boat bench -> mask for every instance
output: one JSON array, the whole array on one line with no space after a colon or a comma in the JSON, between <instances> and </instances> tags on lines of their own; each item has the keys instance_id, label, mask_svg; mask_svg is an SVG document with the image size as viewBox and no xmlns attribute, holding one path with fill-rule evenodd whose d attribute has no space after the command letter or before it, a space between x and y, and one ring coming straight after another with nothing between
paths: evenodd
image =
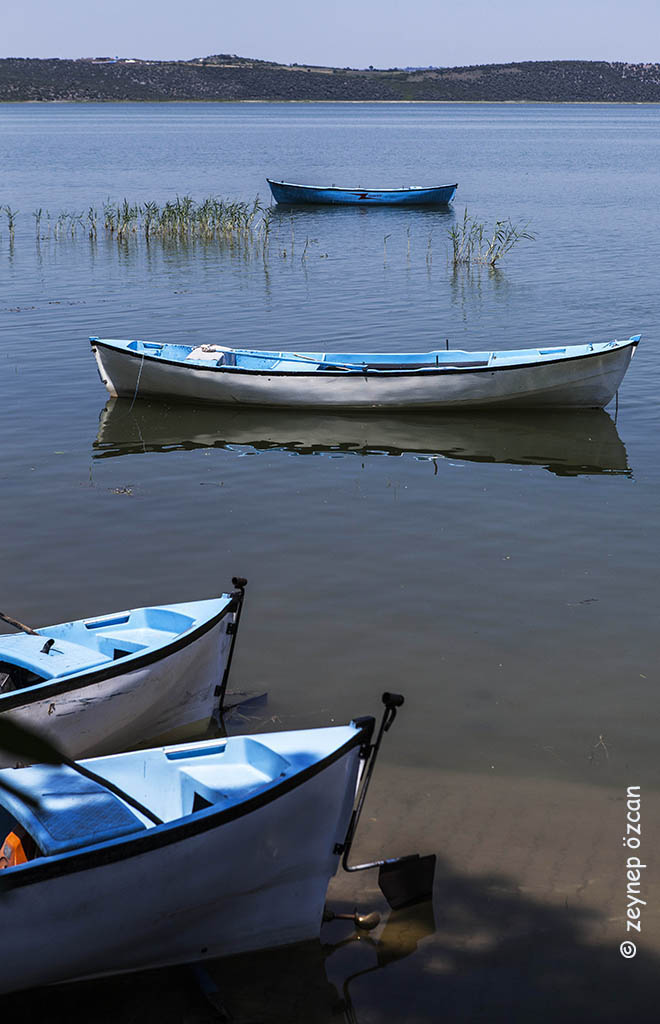
<instances>
[{"instance_id":1,"label":"boat bench","mask_svg":"<svg viewBox=\"0 0 660 1024\"><path fill-rule=\"evenodd\" d=\"M38 806L29 807L11 794L3 794L3 804L33 838L43 855L54 855L118 838L144 830L146 826L125 803L98 783L79 774L67 766L54 766L40 765L22 769L15 780L18 787L24 772L29 774L31 793L40 793Z\"/></svg>"},{"instance_id":2,"label":"boat bench","mask_svg":"<svg viewBox=\"0 0 660 1024\"><path fill-rule=\"evenodd\" d=\"M98 647L104 653L114 658L118 656L116 652L119 651L125 654L134 653L149 648L160 647L176 639L178 633L145 627L138 627L130 630L120 630L115 633L108 632L98 635Z\"/></svg>"},{"instance_id":3,"label":"boat bench","mask_svg":"<svg viewBox=\"0 0 660 1024\"><path fill-rule=\"evenodd\" d=\"M323 363L309 360L292 359L294 360L280 359L273 362L269 369L276 371L293 372L303 373L312 372L324 367Z\"/></svg>"},{"instance_id":4,"label":"boat bench","mask_svg":"<svg viewBox=\"0 0 660 1024\"><path fill-rule=\"evenodd\" d=\"M190 764L190 760L179 768L181 780L182 814L187 815L198 809L200 796L204 804L213 805L221 803L227 806L244 799L246 794L286 775L291 768L290 762L267 746L251 738L234 737L228 739L222 756L218 758L217 753L204 756L204 752Z\"/></svg>"},{"instance_id":5,"label":"boat bench","mask_svg":"<svg viewBox=\"0 0 660 1024\"><path fill-rule=\"evenodd\" d=\"M47 629L37 635L20 634L3 637L3 652L10 662L28 669L44 679L65 676L104 664L111 660L112 655L102 651L84 647L78 644L56 637L54 643L44 650L46 642L49 638Z\"/></svg>"}]
</instances>

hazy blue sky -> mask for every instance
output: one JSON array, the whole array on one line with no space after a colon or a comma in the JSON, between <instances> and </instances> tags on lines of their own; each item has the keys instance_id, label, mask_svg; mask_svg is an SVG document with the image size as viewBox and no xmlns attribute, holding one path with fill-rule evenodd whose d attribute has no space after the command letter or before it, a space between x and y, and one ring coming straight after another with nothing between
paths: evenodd
<instances>
[{"instance_id":1,"label":"hazy blue sky","mask_svg":"<svg viewBox=\"0 0 660 1024\"><path fill-rule=\"evenodd\" d=\"M186 59L221 52L289 62L360 66L453 65L541 59L595 59L660 62L660 0L555 0L551 3L528 0L406 0L337 0L322 4L315 0L187 0L116 0L100 3L87 0L17 0L4 10L0 56L61 56L115 55Z\"/></svg>"}]
</instances>

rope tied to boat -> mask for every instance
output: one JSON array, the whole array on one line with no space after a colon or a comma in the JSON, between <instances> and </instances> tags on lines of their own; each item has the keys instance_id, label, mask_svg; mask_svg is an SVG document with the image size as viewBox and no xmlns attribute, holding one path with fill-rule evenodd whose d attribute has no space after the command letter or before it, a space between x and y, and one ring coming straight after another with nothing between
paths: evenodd
<instances>
[{"instance_id":1,"label":"rope tied to boat","mask_svg":"<svg viewBox=\"0 0 660 1024\"><path fill-rule=\"evenodd\" d=\"M138 395L139 386L143 367L145 358L145 354L144 350L143 350L139 369L136 382L135 389L132 401L127 413L127 416L131 412L133 408Z\"/></svg>"}]
</instances>

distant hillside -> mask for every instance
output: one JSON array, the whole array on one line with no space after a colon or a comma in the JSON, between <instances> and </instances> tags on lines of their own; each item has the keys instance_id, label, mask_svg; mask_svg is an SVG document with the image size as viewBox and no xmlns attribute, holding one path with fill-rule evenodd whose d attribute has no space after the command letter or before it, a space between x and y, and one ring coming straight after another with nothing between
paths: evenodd
<instances>
[{"instance_id":1,"label":"distant hillside","mask_svg":"<svg viewBox=\"0 0 660 1024\"><path fill-rule=\"evenodd\" d=\"M217 55L186 62L167 62L104 58L73 60L13 58L0 59L0 101L166 101L170 100L369 101L529 101L562 102L660 102L660 65L573 61L531 62L451 68L364 70L283 65L228 55Z\"/></svg>"}]
</instances>

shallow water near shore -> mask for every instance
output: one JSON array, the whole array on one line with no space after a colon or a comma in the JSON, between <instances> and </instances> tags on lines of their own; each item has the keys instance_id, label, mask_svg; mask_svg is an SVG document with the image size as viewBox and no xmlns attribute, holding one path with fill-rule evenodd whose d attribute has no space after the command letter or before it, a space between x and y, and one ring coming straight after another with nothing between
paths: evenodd
<instances>
[{"instance_id":1,"label":"shallow water near shore","mask_svg":"<svg viewBox=\"0 0 660 1024\"><path fill-rule=\"evenodd\" d=\"M660 956L660 876L650 857L658 839L658 627L660 449L657 168L660 163L660 109L632 106L384 105L0 105L1 203L19 210L14 238L0 215L0 393L3 610L37 625L138 605L192 599L223 591L237 572L250 580L230 689L268 692L268 704L233 714L226 726L233 732L316 726L377 712L382 690L402 691L407 701L383 749L361 839L365 857L436 851L440 861L433 911L391 917L372 877L337 877L329 892L334 906L378 908L384 921L372 939L354 938L346 922L323 926L322 942L211 967L236 1021L362 1021L620 1019L622 1010L646 1020ZM143 399L109 401L92 361L88 335L224 343L257 348L423 350L445 345L472 350L601 341L640 333L643 338L618 397L606 411L482 416L334 416L172 405ZM460 183L450 210L276 209L268 249L195 242L36 237L32 209L81 211L108 198L163 201L185 194L267 200L265 175L290 180L384 185ZM103 1021L113 1011L135 1020L156 1005L162 1020L212 1019L196 984L180 970L60 990L51 1011ZM446 234L466 207L479 220L528 222L536 241L520 243L497 271L450 269ZM625 796L628 785L640 785L648 879L637 958L623 961L618 946L626 937Z\"/></svg>"}]
</instances>

